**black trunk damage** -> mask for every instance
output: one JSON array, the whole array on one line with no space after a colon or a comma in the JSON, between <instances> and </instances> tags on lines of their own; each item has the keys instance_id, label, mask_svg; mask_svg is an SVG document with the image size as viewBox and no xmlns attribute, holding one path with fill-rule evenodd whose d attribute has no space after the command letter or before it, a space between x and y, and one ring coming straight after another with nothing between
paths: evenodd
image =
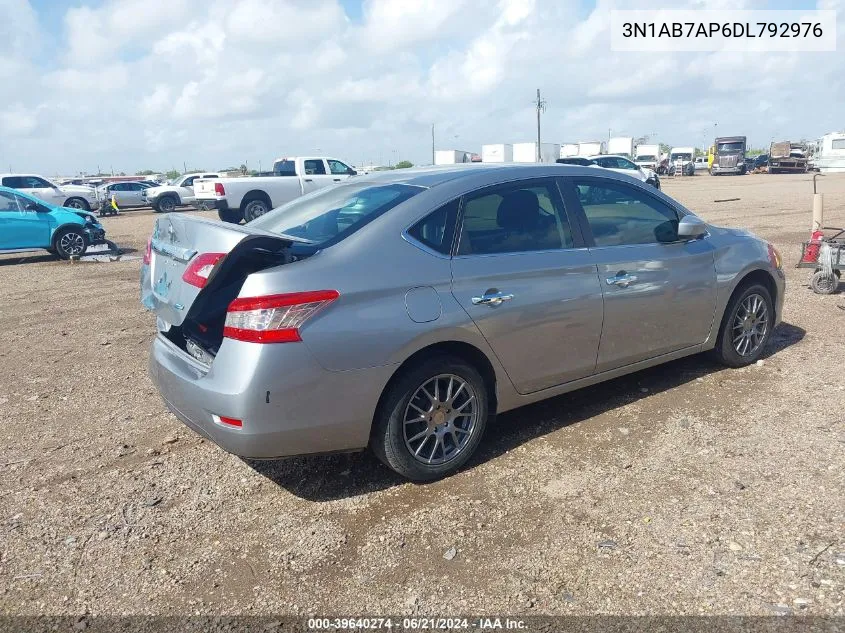
<instances>
[{"instance_id":1,"label":"black trunk damage","mask_svg":"<svg viewBox=\"0 0 845 633\"><path fill-rule=\"evenodd\" d=\"M247 277L255 272L291 263L295 259L291 252L291 240L263 235L253 235L244 238L214 267L205 285L196 297L180 327L172 327L167 334L168 338L200 361L210 364L222 343L226 313L229 305L238 295Z\"/></svg>"}]
</instances>

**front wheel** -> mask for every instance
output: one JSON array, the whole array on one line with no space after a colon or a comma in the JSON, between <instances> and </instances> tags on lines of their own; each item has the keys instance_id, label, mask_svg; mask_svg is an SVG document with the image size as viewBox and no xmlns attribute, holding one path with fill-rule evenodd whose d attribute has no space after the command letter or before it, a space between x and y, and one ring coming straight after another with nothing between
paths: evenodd
<instances>
[{"instance_id":1,"label":"front wheel","mask_svg":"<svg viewBox=\"0 0 845 633\"><path fill-rule=\"evenodd\" d=\"M165 213L169 213L174 211L177 205L176 199L171 196L162 196L154 207L154 211Z\"/></svg>"},{"instance_id":2,"label":"front wheel","mask_svg":"<svg viewBox=\"0 0 845 633\"><path fill-rule=\"evenodd\" d=\"M775 317L773 303L768 289L762 285L754 284L737 291L731 299L724 314L714 354L717 360L727 366L736 368L749 365L757 361L762 355L771 335Z\"/></svg>"},{"instance_id":3,"label":"front wheel","mask_svg":"<svg viewBox=\"0 0 845 633\"><path fill-rule=\"evenodd\" d=\"M376 415L371 441L371 449L383 463L404 477L417 482L433 481L452 473L465 464L477 447L485 430L488 414L488 390L479 372L460 358L438 355L404 371L389 388Z\"/></svg>"},{"instance_id":4,"label":"front wheel","mask_svg":"<svg viewBox=\"0 0 845 633\"><path fill-rule=\"evenodd\" d=\"M87 242L84 233L80 230L73 228L67 228L59 231L54 238L53 247L56 255L62 259L69 259L72 257L81 257L87 251Z\"/></svg>"}]
</instances>

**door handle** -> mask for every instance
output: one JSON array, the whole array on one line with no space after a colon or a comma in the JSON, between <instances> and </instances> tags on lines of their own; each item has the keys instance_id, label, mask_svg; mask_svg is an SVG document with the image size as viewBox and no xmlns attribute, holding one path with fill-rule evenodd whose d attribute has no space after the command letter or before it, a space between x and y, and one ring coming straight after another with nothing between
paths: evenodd
<instances>
[{"instance_id":1,"label":"door handle","mask_svg":"<svg viewBox=\"0 0 845 633\"><path fill-rule=\"evenodd\" d=\"M637 277L633 275L628 274L621 270L615 277L611 277L606 279L606 283L609 285L615 285L619 286L623 288L627 288L631 284L637 281Z\"/></svg>"},{"instance_id":2,"label":"door handle","mask_svg":"<svg viewBox=\"0 0 845 633\"><path fill-rule=\"evenodd\" d=\"M339 182L342 180L339 178L334 178L334 180L333 178L334 182Z\"/></svg>"},{"instance_id":3,"label":"door handle","mask_svg":"<svg viewBox=\"0 0 845 633\"><path fill-rule=\"evenodd\" d=\"M471 301L473 305L487 305L494 307L501 305L503 302L511 300L514 298L514 294L506 294L499 292L489 292L479 297L472 297Z\"/></svg>"},{"instance_id":4,"label":"door handle","mask_svg":"<svg viewBox=\"0 0 845 633\"><path fill-rule=\"evenodd\" d=\"M313 182L313 179L306 179L303 181L308 182Z\"/></svg>"}]
</instances>

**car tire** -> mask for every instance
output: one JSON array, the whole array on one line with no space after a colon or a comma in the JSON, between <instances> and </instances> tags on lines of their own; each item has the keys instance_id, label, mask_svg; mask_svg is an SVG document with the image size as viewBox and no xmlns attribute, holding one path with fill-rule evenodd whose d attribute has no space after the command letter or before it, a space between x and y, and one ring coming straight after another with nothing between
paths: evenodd
<instances>
[{"instance_id":1,"label":"car tire","mask_svg":"<svg viewBox=\"0 0 845 633\"><path fill-rule=\"evenodd\" d=\"M72 197L65 201L63 206L67 208L71 208L79 210L90 211L90 205L85 199L77 197Z\"/></svg>"},{"instance_id":2,"label":"car tire","mask_svg":"<svg viewBox=\"0 0 845 633\"><path fill-rule=\"evenodd\" d=\"M88 245L84 232L80 229L68 227L57 231L54 237L52 247L58 257L62 259L69 259L73 257L80 257L85 254Z\"/></svg>"},{"instance_id":3,"label":"car tire","mask_svg":"<svg viewBox=\"0 0 845 633\"><path fill-rule=\"evenodd\" d=\"M830 295L835 293L838 287L839 281L839 276L835 273L828 275L822 270L817 270L812 276L810 282L811 287L816 294Z\"/></svg>"},{"instance_id":4,"label":"car tire","mask_svg":"<svg viewBox=\"0 0 845 633\"><path fill-rule=\"evenodd\" d=\"M486 426L488 414L488 388L477 369L460 358L447 355L437 355L424 360L405 370L392 382L383 396L375 418L370 445L376 456L387 466L407 479L417 482L434 481L455 472L469 460L480 442ZM470 414L455 415L455 411L470 411ZM451 400L448 392L450 378L452 382ZM422 411L417 421L412 418Z\"/></svg>"},{"instance_id":5,"label":"car tire","mask_svg":"<svg viewBox=\"0 0 845 633\"><path fill-rule=\"evenodd\" d=\"M229 223L238 224L245 219L240 209L226 208L228 209L218 209L218 216L221 221Z\"/></svg>"},{"instance_id":6,"label":"car tire","mask_svg":"<svg viewBox=\"0 0 845 633\"><path fill-rule=\"evenodd\" d=\"M169 213L175 211L178 201L174 196L167 195L161 197L154 205L153 207L156 212L163 213Z\"/></svg>"},{"instance_id":7,"label":"car tire","mask_svg":"<svg viewBox=\"0 0 845 633\"><path fill-rule=\"evenodd\" d=\"M243 213L243 218L247 223L267 213L270 209L269 205L263 200L259 198L254 198L242 203Z\"/></svg>"},{"instance_id":8,"label":"car tire","mask_svg":"<svg viewBox=\"0 0 845 633\"><path fill-rule=\"evenodd\" d=\"M743 367L754 363L761 357L771 336L775 317L773 302L769 290L761 284L748 284L735 291L724 313L713 355L717 361L727 366L735 368ZM765 314L765 326L761 334L760 321Z\"/></svg>"}]
</instances>

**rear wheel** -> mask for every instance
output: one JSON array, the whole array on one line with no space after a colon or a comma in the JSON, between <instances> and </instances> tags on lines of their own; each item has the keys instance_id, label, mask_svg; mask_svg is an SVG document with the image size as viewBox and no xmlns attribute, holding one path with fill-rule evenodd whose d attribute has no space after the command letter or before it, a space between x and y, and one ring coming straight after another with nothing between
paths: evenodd
<instances>
[{"instance_id":1,"label":"rear wheel","mask_svg":"<svg viewBox=\"0 0 845 633\"><path fill-rule=\"evenodd\" d=\"M84 233L80 230L73 228L65 228L57 232L54 238L53 247L56 255L63 259L67 259L84 255L87 249L87 242Z\"/></svg>"},{"instance_id":2,"label":"rear wheel","mask_svg":"<svg viewBox=\"0 0 845 633\"><path fill-rule=\"evenodd\" d=\"M218 215L220 219L225 222L230 223L239 224L244 218L242 212L238 209L234 209L228 208L226 209L218 209Z\"/></svg>"},{"instance_id":3,"label":"rear wheel","mask_svg":"<svg viewBox=\"0 0 845 633\"><path fill-rule=\"evenodd\" d=\"M437 355L407 369L389 388L377 413L371 440L371 448L380 460L399 474L413 481L422 482L436 480L454 472L467 462L477 447L483 435L488 415L488 390L479 372L459 357Z\"/></svg>"},{"instance_id":4,"label":"rear wheel","mask_svg":"<svg viewBox=\"0 0 845 633\"><path fill-rule=\"evenodd\" d=\"M65 207L79 210L90 211L90 206L87 201L81 198L75 197L67 200L64 205Z\"/></svg>"},{"instance_id":5,"label":"rear wheel","mask_svg":"<svg viewBox=\"0 0 845 633\"><path fill-rule=\"evenodd\" d=\"M774 309L771 296L767 288L759 284L753 284L738 290L731 299L724 314L714 354L718 361L730 367L743 367L756 362L762 355L770 337L774 322Z\"/></svg>"},{"instance_id":6,"label":"rear wheel","mask_svg":"<svg viewBox=\"0 0 845 633\"><path fill-rule=\"evenodd\" d=\"M242 204L243 212L243 216L246 222L249 222L267 213L270 209L269 205L262 199L251 199Z\"/></svg>"}]
</instances>

